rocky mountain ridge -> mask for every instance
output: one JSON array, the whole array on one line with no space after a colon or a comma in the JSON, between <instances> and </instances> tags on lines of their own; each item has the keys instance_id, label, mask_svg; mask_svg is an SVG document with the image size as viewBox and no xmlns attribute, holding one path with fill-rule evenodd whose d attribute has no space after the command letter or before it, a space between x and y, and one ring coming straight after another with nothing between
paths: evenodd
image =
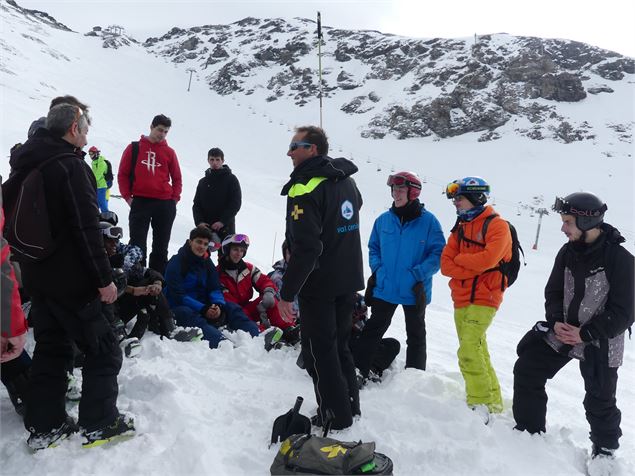
<instances>
[{"instance_id":1,"label":"rocky mountain ridge","mask_svg":"<svg viewBox=\"0 0 635 476\"><path fill-rule=\"evenodd\" d=\"M434 135L441 138L482 131L479 141L498 138L497 129L512 120L522 119L516 133L538 140L548 137L565 142L570 142L594 138L594 130L589 121L574 123L560 111L559 103L585 102L587 95L613 94L613 84L625 81L631 84L635 81L635 60L616 53L574 41L511 36L506 34L481 35L471 39L413 39L371 31L355 31L323 27L323 94L348 114L364 115L368 125L359 132L365 137L378 138L393 135L401 139ZM220 95L265 93L265 101L292 100L300 107L318 96L317 47L316 25L313 21L297 18L293 20L246 18L229 25L206 25L187 29L174 28L160 38L149 38L143 44L152 53L197 69L212 89ZM632 123L614 125L622 140L631 141Z\"/></svg>"}]
</instances>

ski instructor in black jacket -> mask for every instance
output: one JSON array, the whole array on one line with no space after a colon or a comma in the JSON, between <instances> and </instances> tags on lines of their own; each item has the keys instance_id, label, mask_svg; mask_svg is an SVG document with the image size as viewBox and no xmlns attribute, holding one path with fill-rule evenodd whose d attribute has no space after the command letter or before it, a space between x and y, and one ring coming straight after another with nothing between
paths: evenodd
<instances>
[{"instance_id":1,"label":"ski instructor in black jacket","mask_svg":"<svg viewBox=\"0 0 635 476\"><path fill-rule=\"evenodd\" d=\"M622 433L620 428L621 414L616 405L616 388L619 368L623 359L625 331L633 324L634 263L633 256L621 245L625 240L615 228L602 220L607 207L594 193L576 192L564 198L557 198L553 208L562 218L562 231L569 240L559 251L545 289L546 321L538 322L517 345L518 359L514 368L513 412L517 429L535 433L545 432L546 426L547 395L545 391L546 380L551 378L572 359L578 360L585 387L584 407L589 425L592 450L590 466L613 457Z\"/></svg>"},{"instance_id":2,"label":"ski instructor in black jacket","mask_svg":"<svg viewBox=\"0 0 635 476\"><path fill-rule=\"evenodd\" d=\"M287 154L292 160L294 168L290 180L283 188L281 194L287 196L286 239L292 253L284 276L279 307L282 317L290 320L294 314L293 306L294 296L298 295L301 320L302 353L307 370L313 379L319 411L312 423L320 425L326 420L328 409L333 413L332 429L343 429L352 425L352 416L360 414L359 393L356 381L354 362L348 344L350 336L355 292L364 288L362 254L359 227L359 213L362 203L361 195L351 175L359 170L353 163L343 158L328 158L328 141L323 129L313 126L296 128Z\"/></svg>"}]
</instances>

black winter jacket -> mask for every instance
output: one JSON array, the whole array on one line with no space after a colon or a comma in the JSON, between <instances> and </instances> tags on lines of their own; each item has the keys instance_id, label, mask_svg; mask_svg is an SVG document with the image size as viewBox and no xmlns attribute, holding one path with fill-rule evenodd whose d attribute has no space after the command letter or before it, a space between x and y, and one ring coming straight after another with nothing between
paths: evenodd
<instances>
[{"instance_id":1,"label":"black winter jacket","mask_svg":"<svg viewBox=\"0 0 635 476\"><path fill-rule=\"evenodd\" d=\"M241 207L241 188L238 180L226 164L219 170L208 169L204 177L199 180L192 207L195 226L202 222L210 224L220 220L225 226L224 234L235 233L235 217Z\"/></svg>"},{"instance_id":2,"label":"black winter jacket","mask_svg":"<svg viewBox=\"0 0 635 476\"><path fill-rule=\"evenodd\" d=\"M624 332L633 324L634 314L634 256L619 244L626 241L613 226L606 224L602 224L602 233L595 242L587 246L577 243L566 243L559 252L545 290L545 303L546 317L552 329L556 322L565 322L580 327L580 335L584 343L572 347L561 344L550 331L547 336L547 343L558 351L566 351L571 357L583 359L585 343L608 341L609 366L615 367L621 364L623 349Z\"/></svg>"},{"instance_id":3,"label":"black winter jacket","mask_svg":"<svg viewBox=\"0 0 635 476\"><path fill-rule=\"evenodd\" d=\"M334 297L364 289L363 265L359 225L362 197L354 181L350 176L359 170L353 163L343 158L334 159L324 156L316 156L300 164L291 174L291 179L283 188L281 194L287 195L286 238L290 248L291 256L283 281L281 296L284 301L293 301L296 294L311 296L325 296Z\"/></svg>"},{"instance_id":4,"label":"black winter jacket","mask_svg":"<svg viewBox=\"0 0 635 476\"><path fill-rule=\"evenodd\" d=\"M63 139L53 137L47 129L40 128L25 144L15 151L9 161L16 174L27 175L29 171L45 160L62 153L73 154L47 164L43 171L45 192L51 231L58 244L52 255L40 262L22 264L23 284L29 294L51 298L65 303L68 308L79 309L99 294L97 288L109 285L112 281L112 272L104 246L99 224L95 179L90 166L83 161L84 153Z\"/></svg>"}]
</instances>

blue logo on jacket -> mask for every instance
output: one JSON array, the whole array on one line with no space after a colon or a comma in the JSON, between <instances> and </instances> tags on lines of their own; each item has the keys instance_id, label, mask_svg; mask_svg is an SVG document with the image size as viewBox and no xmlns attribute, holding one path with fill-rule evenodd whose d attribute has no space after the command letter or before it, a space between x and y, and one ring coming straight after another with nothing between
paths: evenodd
<instances>
[{"instance_id":1,"label":"blue logo on jacket","mask_svg":"<svg viewBox=\"0 0 635 476\"><path fill-rule=\"evenodd\" d=\"M352 203L348 200L346 200L342 203L341 208L341 213L343 217L347 220L350 220L354 215L354 209Z\"/></svg>"}]
</instances>

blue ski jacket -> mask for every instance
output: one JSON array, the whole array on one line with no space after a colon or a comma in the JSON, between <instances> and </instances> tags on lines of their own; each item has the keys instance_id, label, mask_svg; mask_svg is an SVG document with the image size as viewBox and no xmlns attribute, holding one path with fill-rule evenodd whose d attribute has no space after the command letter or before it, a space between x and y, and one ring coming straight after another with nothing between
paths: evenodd
<instances>
[{"instance_id":1,"label":"blue ski jacket","mask_svg":"<svg viewBox=\"0 0 635 476\"><path fill-rule=\"evenodd\" d=\"M439 221L421 205L421 215L415 219L402 223L400 218L391 209L380 215L375 221L369 242L369 261L372 272L376 274L376 284L372 296L394 304L415 305L416 300L413 288L417 282L423 282L427 304L431 303L432 289L432 276L440 270L440 257L445 244L445 239Z\"/></svg>"}]
</instances>

